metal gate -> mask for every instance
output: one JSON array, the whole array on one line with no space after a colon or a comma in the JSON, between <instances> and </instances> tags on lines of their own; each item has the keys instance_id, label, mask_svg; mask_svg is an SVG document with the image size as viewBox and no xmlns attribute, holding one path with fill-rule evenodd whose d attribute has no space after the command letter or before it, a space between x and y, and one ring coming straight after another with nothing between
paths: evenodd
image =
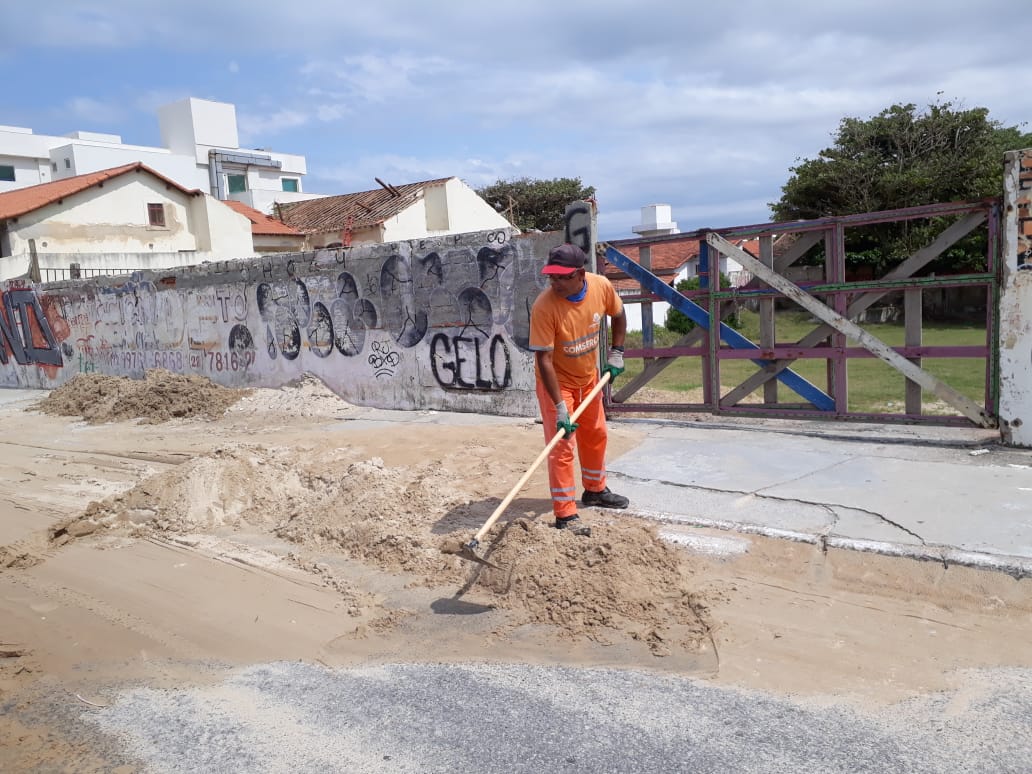
<instances>
[{"instance_id":1,"label":"metal gate","mask_svg":"<svg viewBox=\"0 0 1032 774\"><path fill-rule=\"evenodd\" d=\"M642 303L642 344L625 352L629 363L640 357L643 369L607 397L608 412L700 412L775 417L996 427L999 389L998 330L1000 201L994 200L942 204L805 221L765 224L605 243L605 260L639 284L641 291L625 297L625 303ZM925 245L891 265L863 277L852 270L845 248L848 229L901 222L935 234ZM680 293L649 270L649 248L666 242L697 241L699 291ZM634 396L677 361L698 365L702 402L643 402ZM956 334L964 340L952 342L950 331L935 330L935 341L926 342L925 310L930 300L954 297L974 300ZM965 274L931 274L930 264L964 239L985 244L984 261ZM661 300L694 322L695 328L673 343L658 344L650 309ZM751 278L741 285L721 288L717 266L730 258ZM748 308L759 320L754 341L729 324L741 308ZM898 398L873 406L860 395L873 385L883 392L898 387ZM871 311L887 309L900 316L901 323L888 326L871 323ZM619 248L637 245L641 261L632 261ZM790 342L779 331L790 318L795 324ZM797 264L810 264L810 278ZM752 253L742 248L743 241L756 247Z\"/></svg>"}]
</instances>

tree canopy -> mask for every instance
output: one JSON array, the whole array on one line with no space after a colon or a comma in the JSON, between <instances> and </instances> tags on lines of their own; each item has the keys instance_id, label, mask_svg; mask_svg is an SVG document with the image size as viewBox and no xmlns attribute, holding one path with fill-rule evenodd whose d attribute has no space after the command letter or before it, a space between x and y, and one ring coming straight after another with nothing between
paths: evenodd
<instances>
[{"instance_id":1,"label":"tree canopy","mask_svg":"<svg viewBox=\"0 0 1032 774\"><path fill-rule=\"evenodd\" d=\"M802 160L790 170L792 175L783 187L781 200L770 205L777 221L818 218L996 196L1002 192L1002 163L1004 151L1032 146L1032 136L992 119L985 108L964 109L946 100L919 110L914 104L896 104L867 119L843 117L834 136L834 145L821 151L816 158ZM921 245L937 226L899 223L849 230L846 248L852 262L882 264L906 255ZM976 259L978 246L971 243L942 258L958 269Z\"/></svg>"},{"instance_id":2,"label":"tree canopy","mask_svg":"<svg viewBox=\"0 0 1032 774\"><path fill-rule=\"evenodd\" d=\"M493 184L477 190L477 193L521 230L557 231L563 228L563 217L566 206L574 201L593 198L595 191L593 186L584 186L580 178L532 179L525 177L509 181L499 180Z\"/></svg>"}]
</instances>

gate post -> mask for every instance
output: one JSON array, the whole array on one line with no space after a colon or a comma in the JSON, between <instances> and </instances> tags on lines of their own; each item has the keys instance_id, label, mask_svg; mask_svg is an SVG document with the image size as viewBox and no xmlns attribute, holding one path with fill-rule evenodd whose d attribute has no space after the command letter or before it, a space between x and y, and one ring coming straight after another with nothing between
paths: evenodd
<instances>
[{"instance_id":1,"label":"gate post","mask_svg":"<svg viewBox=\"0 0 1032 774\"><path fill-rule=\"evenodd\" d=\"M1001 438L1004 444L1032 448L1032 205L1032 149L1006 152L1004 162L1003 219L1000 276L999 337L1000 393L999 415Z\"/></svg>"}]
</instances>

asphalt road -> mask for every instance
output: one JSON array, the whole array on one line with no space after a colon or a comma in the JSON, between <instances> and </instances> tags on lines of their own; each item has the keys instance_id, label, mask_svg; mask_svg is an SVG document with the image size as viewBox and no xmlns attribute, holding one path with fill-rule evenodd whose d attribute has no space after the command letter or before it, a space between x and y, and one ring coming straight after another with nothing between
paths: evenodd
<instances>
[{"instance_id":1,"label":"asphalt road","mask_svg":"<svg viewBox=\"0 0 1032 774\"><path fill-rule=\"evenodd\" d=\"M720 687L696 680L645 672L496 665L398 665L338 670L292 662L251 666L205 686L172 690L128 689L106 699L111 705L97 709L56 694L36 705L34 711L64 715L63 722L113 765L134 762L152 772L502 772L720 772L929 772L1032 772L1032 670L997 670L965 673L967 682L955 691L916 698L884 708L858 708L840 700L799 700Z\"/></svg>"}]
</instances>

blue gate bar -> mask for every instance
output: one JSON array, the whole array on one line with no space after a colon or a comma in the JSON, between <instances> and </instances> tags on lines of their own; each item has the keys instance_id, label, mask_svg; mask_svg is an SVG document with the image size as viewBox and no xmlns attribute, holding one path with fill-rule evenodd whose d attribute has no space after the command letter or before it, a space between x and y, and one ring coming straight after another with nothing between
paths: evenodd
<instances>
[{"instance_id":1,"label":"blue gate bar","mask_svg":"<svg viewBox=\"0 0 1032 774\"><path fill-rule=\"evenodd\" d=\"M684 314L703 330L710 331L710 319L708 311L686 298L673 288L612 246L606 245L606 260L635 280L645 289L659 297ZM777 375L777 379L794 392L820 410L835 411L835 401L818 387L790 369L785 369ZM734 349L745 349L760 350L758 346L724 323L720 323L719 328L721 339ZM775 361L763 359L751 359L756 364L762 367L773 365Z\"/></svg>"}]
</instances>

